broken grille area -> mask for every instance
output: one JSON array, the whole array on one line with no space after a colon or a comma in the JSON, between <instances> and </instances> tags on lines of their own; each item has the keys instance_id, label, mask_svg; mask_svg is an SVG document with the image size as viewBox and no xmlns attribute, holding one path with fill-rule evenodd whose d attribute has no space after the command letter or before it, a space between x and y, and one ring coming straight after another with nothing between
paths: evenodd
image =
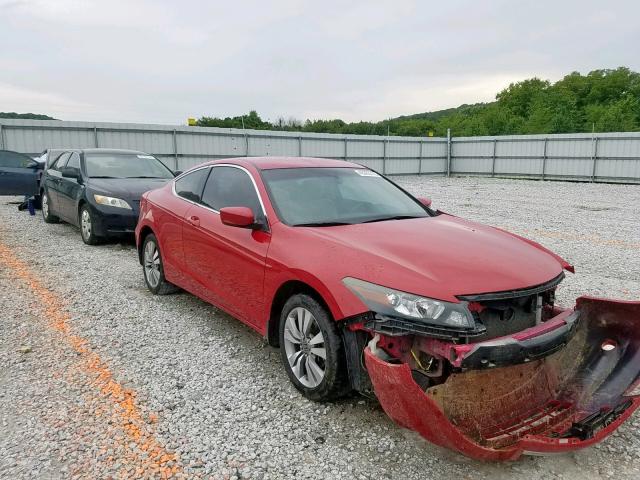
<instances>
[{"instance_id":1,"label":"broken grille area","mask_svg":"<svg viewBox=\"0 0 640 480\"><path fill-rule=\"evenodd\" d=\"M483 444L492 448L500 448L512 444L527 435L550 433L563 430L570 425L570 422L574 415L575 411L572 403L553 400L540 408L532 409L519 417L506 422L483 429L480 433L480 438Z\"/></svg>"}]
</instances>

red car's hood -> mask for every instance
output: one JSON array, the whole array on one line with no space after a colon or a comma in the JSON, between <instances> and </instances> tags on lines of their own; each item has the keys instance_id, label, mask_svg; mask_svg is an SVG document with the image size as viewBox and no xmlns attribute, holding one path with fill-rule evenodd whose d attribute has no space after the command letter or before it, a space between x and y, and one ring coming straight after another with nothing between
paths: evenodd
<instances>
[{"instance_id":1,"label":"red car's hood","mask_svg":"<svg viewBox=\"0 0 640 480\"><path fill-rule=\"evenodd\" d=\"M544 283L559 275L563 268L561 260L553 254L526 241L503 231L448 215L440 215L435 217L419 219L393 220L373 223L344 226L311 228L305 229L307 234L322 240L327 250L322 253L342 274L412 293L453 301L456 295L483 293L520 289Z\"/></svg>"}]
</instances>

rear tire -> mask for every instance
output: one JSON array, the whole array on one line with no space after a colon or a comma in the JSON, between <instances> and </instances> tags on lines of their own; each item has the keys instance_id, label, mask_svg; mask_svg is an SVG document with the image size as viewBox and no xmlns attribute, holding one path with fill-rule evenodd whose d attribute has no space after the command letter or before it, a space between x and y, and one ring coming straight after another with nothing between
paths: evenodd
<instances>
[{"instance_id":1,"label":"rear tire","mask_svg":"<svg viewBox=\"0 0 640 480\"><path fill-rule=\"evenodd\" d=\"M155 235L150 233L144 238L142 251L143 269L144 278L148 289L155 295L164 295L174 293L180 290L176 286L167 281L164 275L162 257L158 243Z\"/></svg>"},{"instance_id":2,"label":"rear tire","mask_svg":"<svg viewBox=\"0 0 640 480\"><path fill-rule=\"evenodd\" d=\"M94 231L94 219L89 207L85 204L80 208L79 217L80 231L82 239L86 245L97 245L102 239L96 235Z\"/></svg>"},{"instance_id":3,"label":"rear tire","mask_svg":"<svg viewBox=\"0 0 640 480\"><path fill-rule=\"evenodd\" d=\"M56 216L51 214L50 207L49 198L47 193L43 192L41 196L41 209L44 221L46 223L52 224L59 223L59 218Z\"/></svg>"},{"instance_id":4,"label":"rear tire","mask_svg":"<svg viewBox=\"0 0 640 480\"><path fill-rule=\"evenodd\" d=\"M313 298L304 294L295 294L288 300L282 310L279 328L280 352L286 372L294 386L308 399L321 402L334 400L348 394L351 389L348 377L345 352L341 336L335 322L328 311Z\"/></svg>"}]
</instances>

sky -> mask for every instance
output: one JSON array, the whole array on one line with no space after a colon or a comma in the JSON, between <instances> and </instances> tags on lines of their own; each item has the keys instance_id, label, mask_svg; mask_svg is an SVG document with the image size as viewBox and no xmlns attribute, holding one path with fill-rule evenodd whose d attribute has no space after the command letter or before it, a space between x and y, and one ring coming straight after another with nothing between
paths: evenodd
<instances>
[{"instance_id":1,"label":"sky","mask_svg":"<svg viewBox=\"0 0 640 480\"><path fill-rule=\"evenodd\" d=\"M188 117L241 115L255 109L264 118L376 120L491 100L508 84L536 76L554 81L571 72L623 66L640 71L640 1L454 1L440 2L401 0L338 1L248 0L239 2L139 0L80 1L68 0L0 0L0 111L33 112L68 120L185 124Z\"/></svg>"}]
</instances>

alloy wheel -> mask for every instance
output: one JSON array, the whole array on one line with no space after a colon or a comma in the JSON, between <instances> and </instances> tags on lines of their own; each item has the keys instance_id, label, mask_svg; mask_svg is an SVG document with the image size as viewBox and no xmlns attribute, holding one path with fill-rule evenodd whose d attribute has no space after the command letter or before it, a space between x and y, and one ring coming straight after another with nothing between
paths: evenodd
<instances>
[{"instance_id":1,"label":"alloy wheel","mask_svg":"<svg viewBox=\"0 0 640 480\"><path fill-rule=\"evenodd\" d=\"M148 241L145 246L144 251L144 267L146 279L152 288L156 288L159 284L161 275L160 268L160 255L155 243L152 241Z\"/></svg>"},{"instance_id":2,"label":"alloy wheel","mask_svg":"<svg viewBox=\"0 0 640 480\"><path fill-rule=\"evenodd\" d=\"M46 219L49 215L48 195L44 194L43 193L41 200L41 207L43 215Z\"/></svg>"},{"instance_id":3,"label":"alloy wheel","mask_svg":"<svg viewBox=\"0 0 640 480\"><path fill-rule=\"evenodd\" d=\"M92 225L90 213L87 209L83 209L81 216L81 228L82 234L84 239L88 240L91 236L92 230Z\"/></svg>"},{"instance_id":4,"label":"alloy wheel","mask_svg":"<svg viewBox=\"0 0 640 480\"><path fill-rule=\"evenodd\" d=\"M284 328L284 345L288 361L292 371L298 381L307 388L314 388L320 385L325 375L326 366L325 362L327 354L324 337L316 319L310 311L302 307L295 307L287 316Z\"/></svg>"}]
</instances>

